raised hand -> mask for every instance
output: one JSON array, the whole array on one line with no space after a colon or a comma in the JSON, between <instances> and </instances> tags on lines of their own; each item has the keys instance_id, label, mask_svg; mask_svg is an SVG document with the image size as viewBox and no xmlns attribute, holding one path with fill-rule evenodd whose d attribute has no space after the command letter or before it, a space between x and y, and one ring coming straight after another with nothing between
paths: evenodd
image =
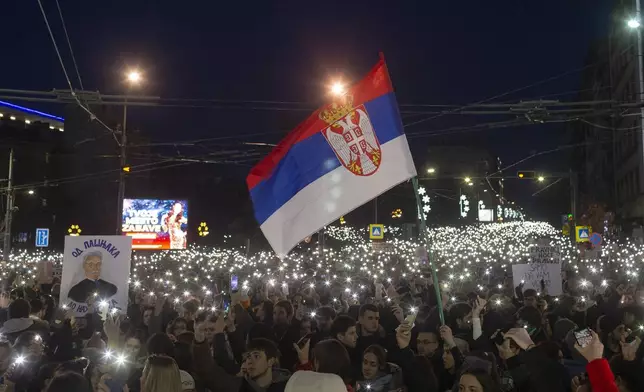
<instances>
[{"instance_id":1,"label":"raised hand","mask_svg":"<svg viewBox=\"0 0 644 392\"><path fill-rule=\"evenodd\" d=\"M475 305L472 311L472 317L475 318L480 318L480 315L485 306L486 306L487 302L486 300L481 298L477 296L477 298L474 305Z\"/></svg>"},{"instance_id":2,"label":"raised hand","mask_svg":"<svg viewBox=\"0 0 644 392\"><path fill-rule=\"evenodd\" d=\"M401 323L396 329L396 338L397 344L400 349L404 349L408 347L410 343L411 337L411 333L412 325L405 323Z\"/></svg>"},{"instance_id":3,"label":"raised hand","mask_svg":"<svg viewBox=\"0 0 644 392\"><path fill-rule=\"evenodd\" d=\"M526 329L524 328L512 328L507 332L503 335L507 340L507 338L512 339L522 350L527 350L535 345Z\"/></svg>"},{"instance_id":4,"label":"raised hand","mask_svg":"<svg viewBox=\"0 0 644 392\"><path fill-rule=\"evenodd\" d=\"M604 349L604 346L601 342L598 336L595 332L591 330L592 337L592 341L586 347L582 347L577 343L575 343L575 347L580 354L589 362L593 361L593 360L602 358Z\"/></svg>"},{"instance_id":5,"label":"raised hand","mask_svg":"<svg viewBox=\"0 0 644 392\"><path fill-rule=\"evenodd\" d=\"M445 342L445 346L449 349L456 347L455 341L453 335L453 333L450 327L446 325L442 326L441 326L439 330L441 339Z\"/></svg>"},{"instance_id":6,"label":"raised hand","mask_svg":"<svg viewBox=\"0 0 644 392\"><path fill-rule=\"evenodd\" d=\"M104 330L110 345L114 346L118 345L120 337L120 323L121 321L119 315L107 315L106 319L104 322Z\"/></svg>"},{"instance_id":7,"label":"raised hand","mask_svg":"<svg viewBox=\"0 0 644 392\"><path fill-rule=\"evenodd\" d=\"M295 343L293 344L294 348L297 352L298 358L301 364L305 364L309 362L309 361L310 339L307 339L307 340L303 347L301 348Z\"/></svg>"},{"instance_id":8,"label":"raised hand","mask_svg":"<svg viewBox=\"0 0 644 392\"><path fill-rule=\"evenodd\" d=\"M223 333L225 331L226 327L226 321L224 315L225 314L220 314L215 322L215 334Z\"/></svg>"},{"instance_id":9,"label":"raised hand","mask_svg":"<svg viewBox=\"0 0 644 392\"><path fill-rule=\"evenodd\" d=\"M641 343L641 339L637 336L634 341L628 343L620 341L621 350L622 352L622 356L625 361L634 361L636 358L636 354L639 348Z\"/></svg>"},{"instance_id":10,"label":"raised hand","mask_svg":"<svg viewBox=\"0 0 644 392\"><path fill-rule=\"evenodd\" d=\"M392 312L398 321L399 323L403 323L404 319L403 308L402 310L401 306L396 304L397 305L392 305L391 308Z\"/></svg>"}]
</instances>

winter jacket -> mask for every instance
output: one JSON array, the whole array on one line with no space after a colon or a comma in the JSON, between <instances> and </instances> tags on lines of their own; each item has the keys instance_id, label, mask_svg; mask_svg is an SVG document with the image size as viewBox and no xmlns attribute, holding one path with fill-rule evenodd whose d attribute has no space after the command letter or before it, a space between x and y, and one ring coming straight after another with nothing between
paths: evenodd
<instances>
[{"instance_id":1,"label":"winter jacket","mask_svg":"<svg viewBox=\"0 0 644 392\"><path fill-rule=\"evenodd\" d=\"M262 388L257 385L251 380L229 374L220 366L215 362L207 342L195 342L193 344L193 355L194 373L203 381L206 388L213 392L283 392L288 378L290 374L287 370L281 369L273 369L273 383L267 388Z\"/></svg>"},{"instance_id":2,"label":"winter jacket","mask_svg":"<svg viewBox=\"0 0 644 392\"><path fill-rule=\"evenodd\" d=\"M614 376L606 359L601 358L591 361L586 367L588 376L593 392L619 392L618 388L615 383Z\"/></svg>"},{"instance_id":3,"label":"winter jacket","mask_svg":"<svg viewBox=\"0 0 644 392\"><path fill-rule=\"evenodd\" d=\"M47 322L30 318L17 318L15 319L10 319L5 322L2 328L0 328L0 334L2 334L13 344L17 338L22 332L31 331L38 333L45 342L49 342L49 325Z\"/></svg>"},{"instance_id":4,"label":"winter jacket","mask_svg":"<svg viewBox=\"0 0 644 392\"><path fill-rule=\"evenodd\" d=\"M399 366L392 363L387 363L386 369L380 373L378 375L375 379L358 381L355 388L356 392L366 392L370 391L377 392L395 392L402 391L405 386L403 380L403 374L402 370Z\"/></svg>"}]
</instances>

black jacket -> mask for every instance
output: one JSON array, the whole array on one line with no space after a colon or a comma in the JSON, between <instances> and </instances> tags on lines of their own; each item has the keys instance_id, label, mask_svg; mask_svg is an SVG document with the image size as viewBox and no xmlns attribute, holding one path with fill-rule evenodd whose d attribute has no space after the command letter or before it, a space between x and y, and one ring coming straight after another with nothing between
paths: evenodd
<instances>
[{"instance_id":1,"label":"black jacket","mask_svg":"<svg viewBox=\"0 0 644 392\"><path fill-rule=\"evenodd\" d=\"M88 297L98 292L98 298L108 298L114 296L117 291L117 287L113 284L101 279L94 281L89 279L85 279L72 287L67 296L74 301L82 303L86 302Z\"/></svg>"}]
</instances>

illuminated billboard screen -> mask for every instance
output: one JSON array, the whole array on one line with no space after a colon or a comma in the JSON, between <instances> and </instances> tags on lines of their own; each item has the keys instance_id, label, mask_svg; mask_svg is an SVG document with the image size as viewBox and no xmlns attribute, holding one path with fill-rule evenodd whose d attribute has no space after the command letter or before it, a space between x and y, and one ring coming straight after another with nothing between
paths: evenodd
<instances>
[{"instance_id":1,"label":"illuminated billboard screen","mask_svg":"<svg viewBox=\"0 0 644 392\"><path fill-rule=\"evenodd\" d=\"M185 249L187 245L188 209L187 201L183 200L133 199L125 199L123 203L122 222L122 233L132 237L132 249L164 250L169 249Z\"/></svg>"}]
</instances>

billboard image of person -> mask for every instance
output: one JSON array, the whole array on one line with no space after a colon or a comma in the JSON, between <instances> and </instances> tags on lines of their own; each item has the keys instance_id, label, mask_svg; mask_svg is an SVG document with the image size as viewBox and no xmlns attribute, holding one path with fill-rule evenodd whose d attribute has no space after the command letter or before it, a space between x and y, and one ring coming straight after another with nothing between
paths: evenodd
<instances>
[{"instance_id":1,"label":"billboard image of person","mask_svg":"<svg viewBox=\"0 0 644 392\"><path fill-rule=\"evenodd\" d=\"M188 213L187 202L182 200L136 199L125 199L123 205L122 233L132 237L133 249L156 249L160 250L175 249L186 249L187 245Z\"/></svg>"}]
</instances>

